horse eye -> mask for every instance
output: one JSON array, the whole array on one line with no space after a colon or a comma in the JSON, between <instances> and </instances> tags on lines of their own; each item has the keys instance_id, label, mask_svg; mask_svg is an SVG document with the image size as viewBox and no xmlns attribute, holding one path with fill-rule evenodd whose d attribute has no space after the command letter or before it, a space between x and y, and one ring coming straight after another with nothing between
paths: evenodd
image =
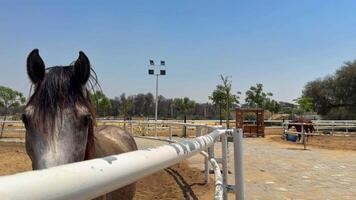
<instances>
[{"instance_id":1,"label":"horse eye","mask_svg":"<svg viewBox=\"0 0 356 200\"><path fill-rule=\"evenodd\" d=\"M22 122L26 125L28 124L28 119L26 114L22 114L21 117Z\"/></svg>"},{"instance_id":2,"label":"horse eye","mask_svg":"<svg viewBox=\"0 0 356 200\"><path fill-rule=\"evenodd\" d=\"M84 118L84 123L86 126L89 125L89 124L92 120L92 115L88 114L90 115L85 115Z\"/></svg>"}]
</instances>

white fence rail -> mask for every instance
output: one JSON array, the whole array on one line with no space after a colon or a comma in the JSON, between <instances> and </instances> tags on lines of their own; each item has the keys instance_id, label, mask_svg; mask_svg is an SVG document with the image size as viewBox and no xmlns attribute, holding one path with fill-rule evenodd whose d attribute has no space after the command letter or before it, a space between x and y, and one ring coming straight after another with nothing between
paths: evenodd
<instances>
[{"instance_id":1,"label":"white fence rail","mask_svg":"<svg viewBox=\"0 0 356 200\"><path fill-rule=\"evenodd\" d=\"M216 188L215 195L215 199L227 199L228 188L233 188L236 199L244 199L243 186L242 151L242 129L231 130L221 129L221 127L194 124L172 123L165 123L169 128L169 139L165 140L172 143L154 148L149 148L132 152L64 165L42 170L25 172L13 175L5 176L0 177L0 193L1 199L56 199L60 200L65 199L90 199L100 196L134 182L142 178L186 159L198 153L205 155L205 178L207 182L209 170L208 162L210 162L215 172ZM234 146L234 162L235 186L228 185L227 176L228 172L227 147L227 135L233 136ZM172 126L180 126L184 127L191 126L196 129L196 138L173 143L172 137ZM220 139L222 142L222 158L215 159L214 144ZM133 134L133 122L129 122L123 126ZM223 176L221 176L220 169L217 160L221 160L223 172ZM202 128L205 128L205 136L202 132ZM208 149L208 153L203 152Z\"/></svg>"}]
</instances>

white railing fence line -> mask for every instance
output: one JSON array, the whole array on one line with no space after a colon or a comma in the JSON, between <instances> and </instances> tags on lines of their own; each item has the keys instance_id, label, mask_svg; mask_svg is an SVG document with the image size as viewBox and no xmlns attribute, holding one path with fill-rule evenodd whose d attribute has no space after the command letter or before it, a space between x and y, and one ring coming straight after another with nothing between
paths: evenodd
<instances>
[{"instance_id":1,"label":"white railing fence line","mask_svg":"<svg viewBox=\"0 0 356 200\"><path fill-rule=\"evenodd\" d=\"M137 181L142 178L182 161L200 152L205 157L204 166L205 171L204 175L207 183L209 179L209 161L215 172L215 199L227 199L227 192L233 190L235 193L235 199L244 199L243 182L242 151L242 129L226 130L219 126L213 126L197 124L187 124L175 122L159 122L156 124L163 124L168 127L168 139L163 139L152 137L148 139L158 139L163 141L170 142L170 144L160 146L112 156L74 163L64 165L42 170L24 172L13 175L5 176L0 176L0 195L2 199L91 199L105 194L116 189ZM227 136L232 136L234 144L234 161L235 185L228 185L227 177L228 171L228 161ZM172 140L172 126L191 127L195 127L196 138L180 141L176 141ZM125 129L134 135L134 123L145 126L151 124L155 124L155 122L129 121L125 121L123 125ZM215 158L214 147L214 143L220 140L222 141L222 158ZM219 174L220 168L217 160L221 160L223 175ZM208 153L204 152L206 149Z\"/></svg>"}]
</instances>

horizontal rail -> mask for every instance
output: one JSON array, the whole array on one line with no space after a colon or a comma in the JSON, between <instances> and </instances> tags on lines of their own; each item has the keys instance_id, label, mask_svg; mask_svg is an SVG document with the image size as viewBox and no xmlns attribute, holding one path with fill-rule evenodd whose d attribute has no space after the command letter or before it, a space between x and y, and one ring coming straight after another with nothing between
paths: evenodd
<instances>
[{"instance_id":1,"label":"horizontal rail","mask_svg":"<svg viewBox=\"0 0 356 200\"><path fill-rule=\"evenodd\" d=\"M190 157L211 146L221 135L227 132L224 130L215 129L214 131L206 135L184 141L147 149L85 161L59 166L47 169L27 172L6 176L0 177L0 193L2 199L14 199L12 200L23 199L89 199L97 197L134 182L146 176L170 166Z\"/></svg>"}]
</instances>

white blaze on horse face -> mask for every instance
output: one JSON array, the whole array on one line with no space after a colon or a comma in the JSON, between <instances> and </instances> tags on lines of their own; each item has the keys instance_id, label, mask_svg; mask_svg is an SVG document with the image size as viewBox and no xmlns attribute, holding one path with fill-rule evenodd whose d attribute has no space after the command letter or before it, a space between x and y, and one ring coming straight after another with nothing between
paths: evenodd
<instances>
[{"instance_id":1,"label":"white blaze on horse face","mask_svg":"<svg viewBox=\"0 0 356 200\"><path fill-rule=\"evenodd\" d=\"M37 169L41 169L55 166L84 160L87 141L88 131L88 125L84 124L83 120L83 116L86 116L88 113L88 109L83 106L77 106L76 113L71 109L63 109L61 113L59 111L54 123L53 131L47 135L47 140L46 145L41 152L41 155L37 155Z\"/></svg>"}]
</instances>

